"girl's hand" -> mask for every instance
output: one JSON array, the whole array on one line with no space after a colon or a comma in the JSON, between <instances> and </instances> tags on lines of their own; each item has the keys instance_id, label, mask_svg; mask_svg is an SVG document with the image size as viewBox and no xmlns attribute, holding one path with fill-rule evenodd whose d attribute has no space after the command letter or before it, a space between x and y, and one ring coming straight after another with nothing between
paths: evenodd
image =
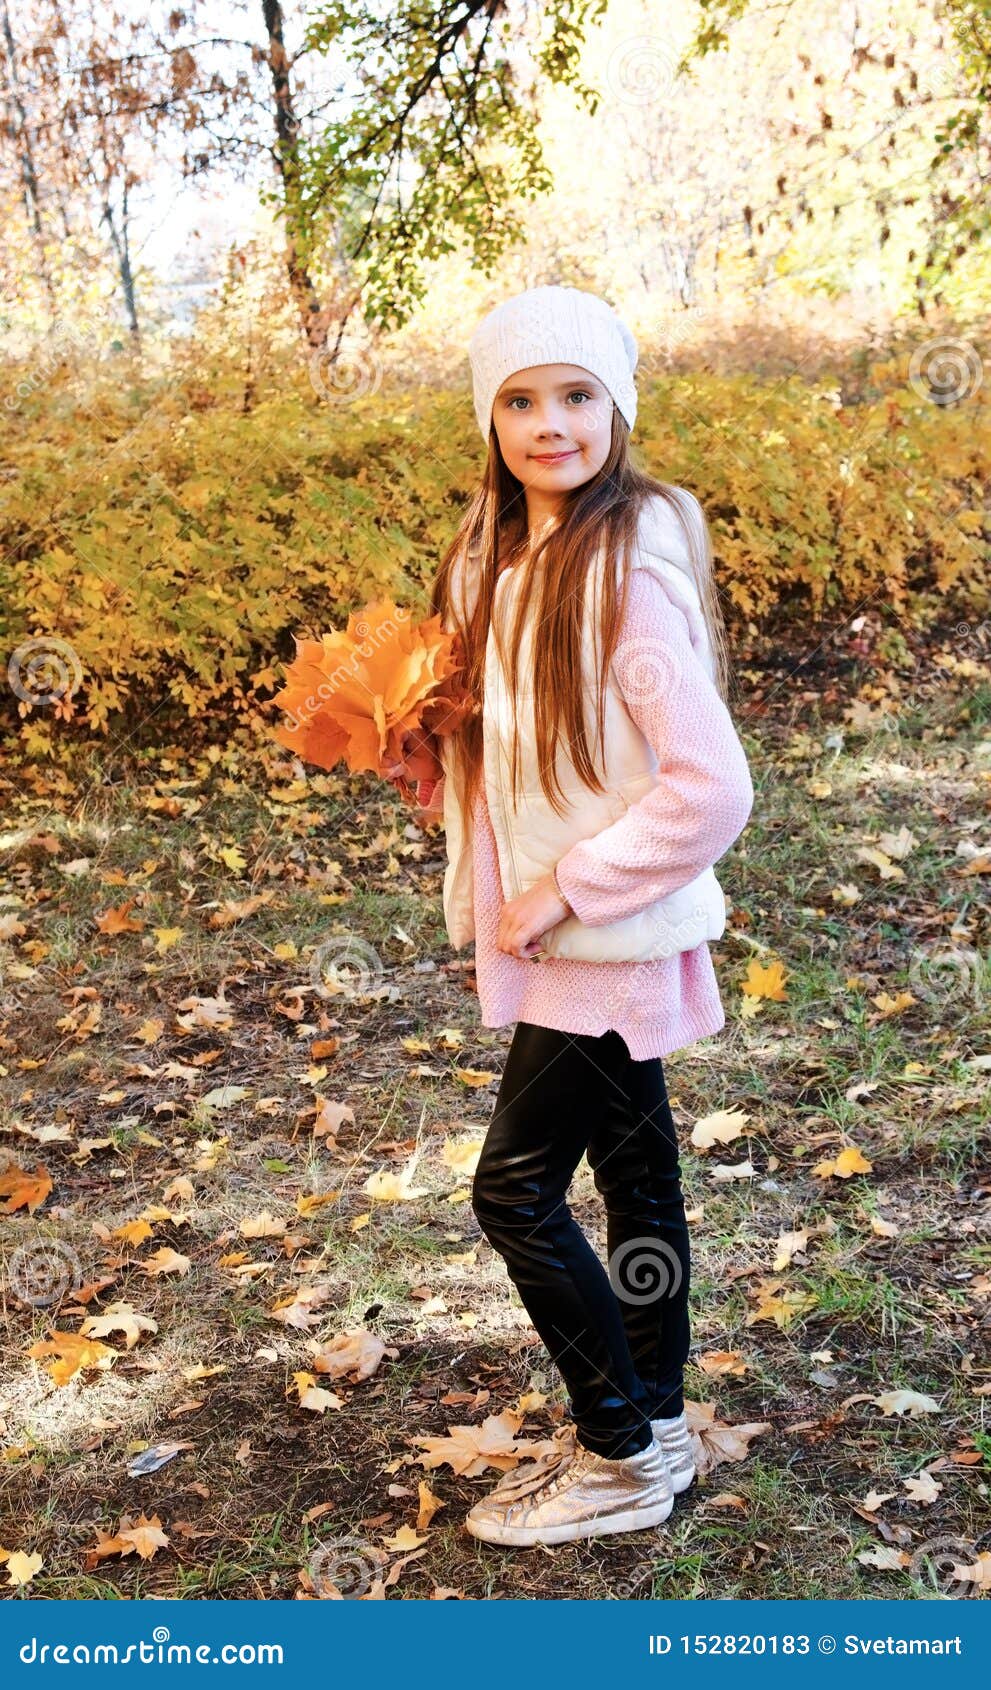
<instances>
[{"instance_id":1,"label":"girl's hand","mask_svg":"<svg viewBox=\"0 0 991 1690\"><path fill-rule=\"evenodd\" d=\"M504 903L500 914L496 943L499 950L518 957L533 957L541 948L540 940L546 933L573 912L558 891L552 874L548 873L524 893Z\"/></svg>"},{"instance_id":2,"label":"girl's hand","mask_svg":"<svg viewBox=\"0 0 991 1690\"><path fill-rule=\"evenodd\" d=\"M407 789L420 780L438 780L445 774L437 752L437 736L432 733L425 735L415 730L408 730L402 737L400 760L386 765L383 770L386 779L403 791L404 782Z\"/></svg>"}]
</instances>

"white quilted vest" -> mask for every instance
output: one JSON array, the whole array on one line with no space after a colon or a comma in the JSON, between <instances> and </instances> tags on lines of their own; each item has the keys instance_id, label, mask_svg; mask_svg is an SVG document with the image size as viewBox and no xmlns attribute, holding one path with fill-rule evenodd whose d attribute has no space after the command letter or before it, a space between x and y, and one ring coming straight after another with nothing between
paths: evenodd
<instances>
[{"instance_id":1,"label":"white quilted vest","mask_svg":"<svg viewBox=\"0 0 991 1690\"><path fill-rule=\"evenodd\" d=\"M610 666L604 698L604 754L595 764L606 790L596 793L581 781L565 748L557 746L557 768L567 808L559 816L545 796L539 780L532 701L532 616L521 643L517 712L520 737L520 791L514 804L511 783L513 719L512 699L490 628L486 651L483 727L483 765L485 793L496 843L503 895L507 902L545 876L574 844L609 826L658 783L658 759L630 714ZM636 914L608 924L587 925L571 914L547 933L540 955L594 961L652 960L695 949L702 942L720 938L726 926L725 898L711 867L666 897L651 903ZM633 567L649 568L687 619L693 648L709 675L713 674L711 647L683 533L665 501L655 494L642 509ZM450 943L458 950L474 939L472 839L463 829L452 760L445 758L443 738L439 744L445 773L443 810L448 860L443 889L443 910ZM508 639L523 578L519 565L503 570L497 580L493 612ZM585 697L594 702L596 627L590 627L582 644ZM470 616L478 582L471 569L458 578L466 614ZM676 490L688 521L698 523L702 513L692 494ZM595 603L600 576L595 576L586 595L586 615ZM601 570L605 559L600 551L592 571ZM589 702L589 717L594 735L594 703Z\"/></svg>"}]
</instances>

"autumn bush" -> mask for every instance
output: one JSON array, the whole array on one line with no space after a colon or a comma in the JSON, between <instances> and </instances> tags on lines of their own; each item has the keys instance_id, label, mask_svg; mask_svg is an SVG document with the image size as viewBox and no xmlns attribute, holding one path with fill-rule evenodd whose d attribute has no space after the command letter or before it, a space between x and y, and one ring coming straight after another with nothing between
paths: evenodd
<instances>
[{"instance_id":1,"label":"autumn bush","mask_svg":"<svg viewBox=\"0 0 991 1690\"><path fill-rule=\"evenodd\" d=\"M7 461L0 507L0 616L5 661L48 640L65 641L78 661L79 688L58 710L28 704L13 685L4 690L4 727L20 736L22 753L41 756L77 727L101 734L155 711L161 728L190 718L247 719L277 690L296 633L319 634L369 598L387 594L425 614L429 582L482 464L482 452L468 392L382 383L354 396L322 397L303 369L239 393L231 382L217 382L188 354L150 378L128 360L89 370L64 365L32 383L30 371L7 368ZM763 380L758 374L644 375L635 441L641 462L655 475L694 489L709 514L726 614L759 630L769 618L831 624L869 600L897 625L986 614L991 429L985 388L956 404L939 404L910 372L908 352L871 367L854 388L837 375Z\"/></svg>"}]
</instances>

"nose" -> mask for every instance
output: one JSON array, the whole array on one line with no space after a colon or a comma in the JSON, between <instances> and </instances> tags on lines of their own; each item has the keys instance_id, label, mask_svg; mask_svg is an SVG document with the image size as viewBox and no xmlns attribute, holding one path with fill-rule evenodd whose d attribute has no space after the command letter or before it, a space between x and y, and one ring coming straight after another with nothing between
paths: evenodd
<instances>
[{"instance_id":1,"label":"nose","mask_svg":"<svg viewBox=\"0 0 991 1690\"><path fill-rule=\"evenodd\" d=\"M541 420L536 432L538 439L542 441L550 437L559 440L565 438L565 430L558 424L553 413L549 411Z\"/></svg>"}]
</instances>

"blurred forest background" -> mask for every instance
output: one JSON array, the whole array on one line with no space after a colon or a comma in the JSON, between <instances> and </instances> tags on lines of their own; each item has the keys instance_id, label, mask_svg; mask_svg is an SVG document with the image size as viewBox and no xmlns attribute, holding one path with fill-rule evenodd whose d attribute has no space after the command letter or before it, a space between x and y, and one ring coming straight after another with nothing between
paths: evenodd
<instances>
[{"instance_id":1,"label":"blurred forest background","mask_svg":"<svg viewBox=\"0 0 991 1690\"><path fill-rule=\"evenodd\" d=\"M95 4L95 0L0 0L3 450L0 456L0 1256L7 1366L0 1398L0 1560L5 1592L50 1598L969 1597L991 1589L988 1394L991 847L991 432L984 356L991 296L991 0L541 0ZM735 679L731 705L755 778L752 820L719 867L728 925L713 953L728 1025L665 1062L693 1240L692 1347L685 1396L701 1475L662 1529L538 1553L492 1552L464 1532L465 1508L563 1426L566 1393L470 1208L471 1183L512 1031L482 1026L471 956L452 955L441 917L444 835L376 776L315 769L272 739L293 636L321 634L383 595L425 615L431 578L483 467L465 346L478 317L505 295L548 281L594 289L624 313L641 345L634 452L653 475L694 490L709 516ZM601 1253L604 1209L583 1163L568 1202Z\"/></svg>"}]
</instances>

